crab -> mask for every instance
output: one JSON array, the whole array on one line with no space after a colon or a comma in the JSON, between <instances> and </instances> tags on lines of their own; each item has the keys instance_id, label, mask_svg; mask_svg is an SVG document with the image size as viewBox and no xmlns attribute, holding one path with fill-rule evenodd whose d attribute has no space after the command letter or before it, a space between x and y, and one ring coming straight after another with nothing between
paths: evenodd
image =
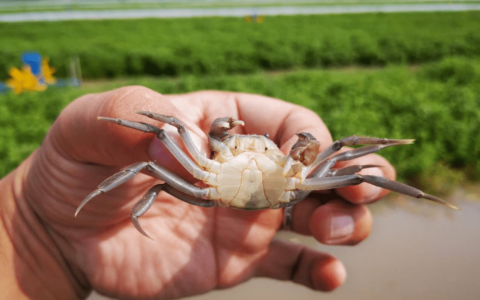
<instances>
[{"instance_id":1,"label":"crab","mask_svg":"<svg viewBox=\"0 0 480 300\"><path fill-rule=\"evenodd\" d=\"M357 174L362 169L381 166L373 165L356 165L338 169L333 168L337 162L351 160L391 146L410 144L415 140L409 139L392 139L356 136L350 136L334 142L320 153L320 144L313 135L306 132L297 133L298 140L286 156L267 135L244 135L230 134L229 130L245 123L231 117L219 118L212 122L208 136L211 158L203 155L193 142L185 125L176 117L143 111L137 113L175 127L190 155L182 151L163 129L147 123L130 121L117 118L98 117L98 119L156 135L173 155L193 177L203 182L202 186L191 184L171 171L151 161L134 163L108 178L83 200L76 210L75 215L92 199L99 194L107 192L131 179L142 170L164 182L151 187L131 210L131 220L139 232L149 237L140 225L139 218L151 207L159 193L163 191L187 203L203 207L227 207L245 210L277 209L290 207L302 201L314 190L334 189L364 182L413 197L426 199L458 210L456 206L413 187L383 177ZM338 152L343 146L367 145L342 152Z\"/></svg>"}]
</instances>

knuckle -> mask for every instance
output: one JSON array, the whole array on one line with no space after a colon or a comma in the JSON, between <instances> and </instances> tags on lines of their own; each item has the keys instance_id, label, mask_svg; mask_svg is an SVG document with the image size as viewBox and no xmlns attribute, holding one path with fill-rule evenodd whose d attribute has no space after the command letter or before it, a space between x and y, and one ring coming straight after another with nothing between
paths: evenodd
<instances>
[{"instance_id":1,"label":"knuckle","mask_svg":"<svg viewBox=\"0 0 480 300\"><path fill-rule=\"evenodd\" d=\"M152 90L143 86L127 86L108 92L104 99L104 103L102 108L100 112L103 116L114 117L125 117L126 114L131 114L132 109L143 109L144 103L150 99L158 98L159 94Z\"/></svg>"}]
</instances>

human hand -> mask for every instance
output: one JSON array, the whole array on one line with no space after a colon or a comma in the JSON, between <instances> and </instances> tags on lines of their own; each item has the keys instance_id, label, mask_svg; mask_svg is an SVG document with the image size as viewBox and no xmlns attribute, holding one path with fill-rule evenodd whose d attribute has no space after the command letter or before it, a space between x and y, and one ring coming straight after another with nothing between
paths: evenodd
<instances>
[{"instance_id":1,"label":"human hand","mask_svg":"<svg viewBox=\"0 0 480 300\"><path fill-rule=\"evenodd\" d=\"M99 116L154 123L151 119L133 113L139 109L175 116L185 123L199 147L207 151L208 147L206 134L211 123L218 117L232 116L245 122L245 127L235 127L233 133L254 134L268 134L286 154L297 139L294 133L303 131L311 133L320 141L322 150L333 142L327 128L315 113L302 107L263 96L234 93L205 91L181 95L162 95L142 87L127 87L109 92L84 96L71 103L59 116L40 148L12 175L6 178L7 183L22 187L13 196L17 204L26 205L26 210L34 214L47 231L47 242L37 238L48 249L54 248L53 254L58 276L65 275L64 293L70 289L79 297L84 297L91 287L103 294L113 297L138 299L149 298L179 298L233 286L258 275L281 280L290 280L313 289L329 291L339 286L345 278L345 270L341 262L331 256L294 243L273 240L276 232L281 229L284 210L243 211L226 208L202 208L184 203L164 193L160 194L155 204L140 220L142 226L154 240L147 239L136 230L129 218L131 208L158 180L142 174L108 193L100 195L85 206L76 219L73 215L79 203L105 179L129 164L153 160L194 183L192 178L153 135L98 121ZM367 183L336 190L343 199L332 192L310 194L308 198L296 205L293 211L293 231L311 236L323 243L350 245L356 244L368 236L371 229L371 216L364 204L380 199L388 192ZM371 154L352 161L343 162L341 166L360 164L380 165L384 167L364 170L362 172L394 179L395 173L390 164L380 156ZM176 131L166 125L172 136L177 136ZM50 289L58 288L51 282ZM11 218L21 218L13 213Z\"/></svg>"}]
</instances>

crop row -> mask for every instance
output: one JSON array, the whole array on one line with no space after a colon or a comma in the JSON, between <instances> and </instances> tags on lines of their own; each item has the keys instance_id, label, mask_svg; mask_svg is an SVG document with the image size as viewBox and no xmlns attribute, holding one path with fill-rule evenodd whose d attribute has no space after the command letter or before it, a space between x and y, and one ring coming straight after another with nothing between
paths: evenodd
<instances>
[{"instance_id":1,"label":"crop row","mask_svg":"<svg viewBox=\"0 0 480 300\"><path fill-rule=\"evenodd\" d=\"M134 75L174 76L192 74L217 74L250 73L262 70L282 70L286 69L357 65L415 64L433 61L452 55L475 57L480 56L480 12L442 12L438 13L413 13L289 16L266 17L263 23L247 23L241 18L152 19L21 23L0 23L0 79L7 79L7 70L14 65L20 65L19 57L22 52L35 50L50 58L53 65L59 68L57 75L62 77L67 75L68 59L76 56L80 57L84 78L109 78Z\"/></svg>"},{"instance_id":2,"label":"crop row","mask_svg":"<svg viewBox=\"0 0 480 300\"><path fill-rule=\"evenodd\" d=\"M413 70L406 67L389 67L379 70L333 71L320 71L304 70L274 75L266 73L247 75L194 77L188 76L172 79L145 78L80 89L50 89L44 92L25 94L17 96L12 93L0 97L0 176L7 174L38 146L62 108L75 98L83 94L113 88L131 83L144 85L165 94L210 89L238 91L262 94L279 98L305 106L317 112L323 119L336 139L354 134L394 138L413 138L417 140L414 145L397 147L382 150L382 154L389 158L396 167L401 178L417 177L455 168L464 171L472 178L480 178L480 138L480 112L480 61L462 58L454 58L427 65L418 70ZM264 132L259 128L259 134Z\"/></svg>"}]
</instances>

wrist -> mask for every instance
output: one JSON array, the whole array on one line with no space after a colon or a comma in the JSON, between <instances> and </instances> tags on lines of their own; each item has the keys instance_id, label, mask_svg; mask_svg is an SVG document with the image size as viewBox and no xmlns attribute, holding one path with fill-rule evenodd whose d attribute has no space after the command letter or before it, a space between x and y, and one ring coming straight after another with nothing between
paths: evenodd
<instances>
[{"instance_id":1,"label":"wrist","mask_svg":"<svg viewBox=\"0 0 480 300\"><path fill-rule=\"evenodd\" d=\"M6 299L73 299L84 298L88 292L79 282L74 275L69 265L56 245L47 228L29 204L24 195L25 178L35 155L34 153L14 171L0 181L0 231L0 278L2 294Z\"/></svg>"}]
</instances>

